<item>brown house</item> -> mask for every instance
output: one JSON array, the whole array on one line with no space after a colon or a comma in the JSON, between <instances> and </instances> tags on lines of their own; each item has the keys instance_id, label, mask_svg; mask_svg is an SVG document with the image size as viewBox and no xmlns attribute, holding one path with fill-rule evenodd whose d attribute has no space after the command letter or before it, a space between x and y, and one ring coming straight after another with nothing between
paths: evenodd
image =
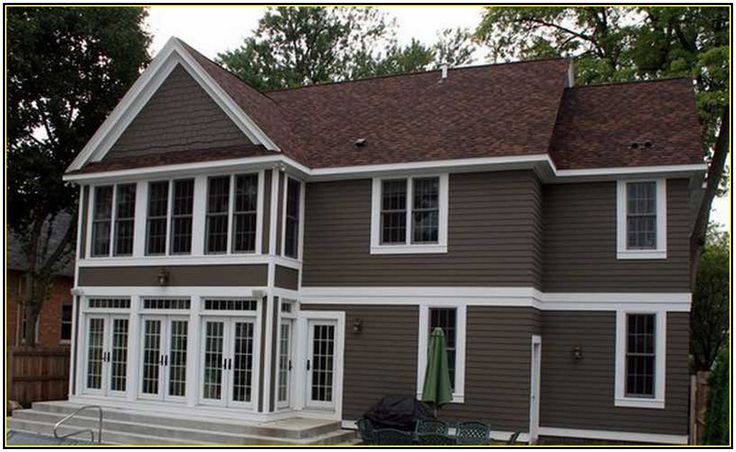
<instances>
[{"instance_id":1,"label":"brown house","mask_svg":"<svg viewBox=\"0 0 736 452\"><path fill-rule=\"evenodd\" d=\"M685 79L575 87L570 60L555 59L451 69L260 93L175 38L167 44L68 169L66 179L79 185L81 209L70 400L196 417L229 416L261 422L297 416L339 420L350 427L374 401L387 394L421 394L429 331L440 326L446 333L454 401L441 415L452 420L478 419L491 424L494 437L502 440L517 430L532 443L540 436L685 444L688 432L688 390L689 236L705 170L691 82Z\"/></svg>"}]
</instances>

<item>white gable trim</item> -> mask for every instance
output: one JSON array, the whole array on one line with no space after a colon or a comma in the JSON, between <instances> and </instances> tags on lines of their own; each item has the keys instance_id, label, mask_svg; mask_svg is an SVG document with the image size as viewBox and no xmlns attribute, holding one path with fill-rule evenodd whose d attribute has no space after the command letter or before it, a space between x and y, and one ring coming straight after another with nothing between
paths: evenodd
<instances>
[{"instance_id":1,"label":"white gable trim","mask_svg":"<svg viewBox=\"0 0 736 452\"><path fill-rule=\"evenodd\" d=\"M181 65L208 94L244 134L251 142L265 146L268 150L281 151L278 147L233 100L209 75L176 38L172 37L140 76L67 169L67 171L79 170L86 162L101 160L166 79L177 64Z\"/></svg>"}]
</instances>

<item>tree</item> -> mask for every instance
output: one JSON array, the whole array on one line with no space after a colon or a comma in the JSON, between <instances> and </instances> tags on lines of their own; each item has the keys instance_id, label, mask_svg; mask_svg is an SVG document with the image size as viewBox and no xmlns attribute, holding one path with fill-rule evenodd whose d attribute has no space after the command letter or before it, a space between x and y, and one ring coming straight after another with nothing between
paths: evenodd
<instances>
[{"instance_id":1,"label":"tree","mask_svg":"<svg viewBox=\"0 0 736 452\"><path fill-rule=\"evenodd\" d=\"M466 64L472 60L473 48L468 30L443 30L435 44L427 46L414 39L406 47L398 44L396 38L396 23L381 12L373 8L328 7L280 7L267 9L252 36L247 37L240 48L218 54L218 61L243 80L260 90L294 87L318 83L357 79L372 76L420 71L436 66L441 62L457 65Z\"/></svg>"},{"instance_id":2,"label":"tree","mask_svg":"<svg viewBox=\"0 0 736 452\"><path fill-rule=\"evenodd\" d=\"M147 50L151 37L142 29L146 11L141 8L84 8L14 7L7 8L7 67L8 149L7 160L8 225L21 242L28 265L26 276L26 292L20 300L26 314L26 329L23 333L27 344L34 345L36 319L50 291L53 275L73 257L76 222L59 222L60 214L70 214L75 219L77 189L61 180L64 171L136 78L143 65L149 61ZM65 229L54 234L55 227Z\"/></svg>"},{"instance_id":3,"label":"tree","mask_svg":"<svg viewBox=\"0 0 736 452\"><path fill-rule=\"evenodd\" d=\"M699 258L702 252L713 198L723 191L727 181L723 178L729 147L729 116L728 95L730 40L730 12L728 7L488 7L475 36L488 45L494 58L568 56L576 58L576 79L582 84L668 77L690 77L696 81L696 96L705 147L705 156L709 164L706 179L705 195L698 212L691 237L691 284L695 283Z\"/></svg>"},{"instance_id":4,"label":"tree","mask_svg":"<svg viewBox=\"0 0 736 452\"><path fill-rule=\"evenodd\" d=\"M711 224L707 240L698 270L691 311L690 332L691 342L690 347L696 371L707 371L712 369L712 365L726 341L729 327L729 258L730 240L728 232L719 229Z\"/></svg>"},{"instance_id":5,"label":"tree","mask_svg":"<svg viewBox=\"0 0 736 452\"><path fill-rule=\"evenodd\" d=\"M703 435L703 443L710 445L728 445L731 438L730 407L731 398L730 387L731 380L730 376L731 362L730 360L731 356L728 349L724 348L720 353L714 370L710 377L708 382L710 389L708 399L706 412L705 427Z\"/></svg>"}]
</instances>

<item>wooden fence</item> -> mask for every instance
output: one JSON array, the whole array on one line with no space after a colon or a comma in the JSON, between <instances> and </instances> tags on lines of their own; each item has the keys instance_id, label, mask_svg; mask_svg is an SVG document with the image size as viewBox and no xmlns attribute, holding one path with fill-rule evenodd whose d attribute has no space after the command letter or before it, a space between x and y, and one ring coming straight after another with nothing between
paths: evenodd
<instances>
[{"instance_id":1,"label":"wooden fence","mask_svg":"<svg viewBox=\"0 0 736 452\"><path fill-rule=\"evenodd\" d=\"M33 401L59 400L67 398L68 391L70 352L68 347L21 347L9 347L7 359L8 399L16 401L27 407Z\"/></svg>"}]
</instances>

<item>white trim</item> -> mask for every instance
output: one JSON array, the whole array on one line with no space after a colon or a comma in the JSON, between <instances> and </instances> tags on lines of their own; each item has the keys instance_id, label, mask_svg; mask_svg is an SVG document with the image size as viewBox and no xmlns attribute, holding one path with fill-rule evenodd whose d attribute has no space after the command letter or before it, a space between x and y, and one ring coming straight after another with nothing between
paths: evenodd
<instances>
[{"instance_id":1,"label":"white trim","mask_svg":"<svg viewBox=\"0 0 736 452\"><path fill-rule=\"evenodd\" d=\"M371 202L371 217L370 254L414 254L437 253L447 253L448 245L449 190L449 174L436 174L424 175L420 177L435 177L439 178L438 197L439 206L438 213L438 240L436 244L413 244L412 239L413 180L416 176L408 175L401 177L376 177L372 179ZM407 184L406 197L406 236L403 244L380 244L381 226L381 213L382 181L390 179L405 179Z\"/></svg>"},{"instance_id":2,"label":"white trim","mask_svg":"<svg viewBox=\"0 0 736 452\"><path fill-rule=\"evenodd\" d=\"M616 340L615 373L614 403L616 407L652 408L665 409L666 377L666 333L667 311L660 309L655 310L649 309L638 309L622 308L617 311L616 320ZM628 314L655 314L655 339L656 343L655 352L655 392L653 398L628 397L625 394L626 368L626 342L627 318Z\"/></svg>"},{"instance_id":3,"label":"white trim","mask_svg":"<svg viewBox=\"0 0 736 452\"><path fill-rule=\"evenodd\" d=\"M530 385L529 398L529 441L535 445L538 438L539 428L541 397L541 377L542 365L541 367L542 340L541 336L537 334L532 334L531 338L530 357Z\"/></svg>"},{"instance_id":4,"label":"white trim","mask_svg":"<svg viewBox=\"0 0 736 452\"><path fill-rule=\"evenodd\" d=\"M425 374L427 363L427 357L428 341L430 333L429 328L429 308L455 308L456 310L455 378L452 403L464 403L465 363L466 350L467 310L465 305L458 305L431 303L419 305L418 349L417 350L417 383L416 392L417 398L421 401Z\"/></svg>"},{"instance_id":5,"label":"white trim","mask_svg":"<svg viewBox=\"0 0 736 452\"><path fill-rule=\"evenodd\" d=\"M280 151L278 147L211 77L176 38L172 37L140 76L67 169L69 171L78 170L89 160L98 161L105 155L123 132L147 103L176 66L180 64L221 108L250 141L256 144L261 144L270 150Z\"/></svg>"},{"instance_id":6,"label":"white trim","mask_svg":"<svg viewBox=\"0 0 736 452\"><path fill-rule=\"evenodd\" d=\"M190 255L130 257L107 257L78 259L79 268L117 267L160 266L203 265L267 264L272 263L294 269L301 270L301 263L292 259L285 258L278 256L258 255L251 253L238 253L227 255L222 254L202 255L196 256Z\"/></svg>"},{"instance_id":7,"label":"white trim","mask_svg":"<svg viewBox=\"0 0 736 452\"><path fill-rule=\"evenodd\" d=\"M628 259L667 259L667 196L666 179L660 178L658 179L645 179L619 180L617 183L617 205L616 209L617 215L617 231L616 235L617 241L617 259L621 260ZM627 183L656 182L656 230L657 234L656 241L656 249L627 249Z\"/></svg>"},{"instance_id":8,"label":"white trim","mask_svg":"<svg viewBox=\"0 0 736 452\"><path fill-rule=\"evenodd\" d=\"M600 430L575 429L546 427L540 427L540 435L547 436L563 437L587 439L597 439L601 440L622 441L673 444L680 444L684 445L688 443L688 435L676 435L647 433Z\"/></svg>"},{"instance_id":9,"label":"white trim","mask_svg":"<svg viewBox=\"0 0 736 452\"><path fill-rule=\"evenodd\" d=\"M254 298L254 291L266 291L266 286L231 286L227 287L221 286L140 286L136 287L126 286L81 286L77 288L82 296L87 297L118 297L127 298L132 294L143 297L162 297L177 296L186 297L195 295L207 298L220 297Z\"/></svg>"}]
</instances>

